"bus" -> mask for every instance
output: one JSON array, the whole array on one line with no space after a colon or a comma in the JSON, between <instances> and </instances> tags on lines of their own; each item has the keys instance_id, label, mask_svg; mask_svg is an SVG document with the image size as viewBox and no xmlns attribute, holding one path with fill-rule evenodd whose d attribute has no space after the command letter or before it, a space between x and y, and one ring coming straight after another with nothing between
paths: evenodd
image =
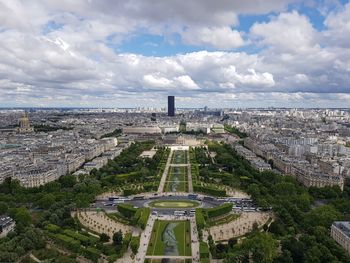
<instances>
[{"instance_id":1,"label":"bus","mask_svg":"<svg viewBox=\"0 0 350 263\"><path fill-rule=\"evenodd\" d=\"M174 216L184 216L186 212L184 211L174 211Z\"/></svg>"},{"instance_id":2,"label":"bus","mask_svg":"<svg viewBox=\"0 0 350 263\"><path fill-rule=\"evenodd\" d=\"M119 197L114 197L112 196L107 198L109 199L107 200L112 201L119 200Z\"/></svg>"},{"instance_id":3,"label":"bus","mask_svg":"<svg viewBox=\"0 0 350 263\"><path fill-rule=\"evenodd\" d=\"M144 196L136 196L132 198L134 199L132 200L144 200Z\"/></svg>"},{"instance_id":4,"label":"bus","mask_svg":"<svg viewBox=\"0 0 350 263\"><path fill-rule=\"evenodd\" d=\"M188 194L188 198L194 200L196 200L198 196L197 194Z\"/></svg>"},{"instance_id":5,"label":"bus","mask_svg":"<svg viewBox=\"0 0 350 263\"><path fill-rule=\"evenodd\" d=\"M204 196L203 201L215 201L216 199L216 198L208 196Z\"/></svg>"}]
</instances>

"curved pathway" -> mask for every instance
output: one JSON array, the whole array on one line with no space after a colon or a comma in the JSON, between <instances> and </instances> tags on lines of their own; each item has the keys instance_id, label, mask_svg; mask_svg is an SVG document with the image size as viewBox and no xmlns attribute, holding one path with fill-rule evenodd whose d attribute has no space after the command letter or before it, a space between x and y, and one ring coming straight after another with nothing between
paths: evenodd
<instances>
[{"instance_id":1,"label":"curved pathway","mask_svg":"<svg viewBox=\"0 0 350 263\"><path fill-rule=\"evenodd\" d=\"M271 214L267 212L242 212L241 216L231 222L215 226L210 227L209 231L213 238L216 242L229 240L231 238L238 237L244 235L249 232L253 230L254 223L257 223L259 228L263 225L271 218Z\"/></svg>"}]
</instances>

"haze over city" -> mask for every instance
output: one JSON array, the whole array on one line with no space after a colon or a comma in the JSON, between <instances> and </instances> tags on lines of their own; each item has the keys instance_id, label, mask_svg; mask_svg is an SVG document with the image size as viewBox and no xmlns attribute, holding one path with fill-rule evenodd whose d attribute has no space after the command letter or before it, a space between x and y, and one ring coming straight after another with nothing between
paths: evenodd
<instances>
[{"instance_id":1,"label":"haze over city","mask_svg":"<svg viewBox=\"0 0 350 263\"><path fill-rule=\"evenodd\" d=\"M166 0L130 1L89 1L85 0L69 1L0 1L0 107L55 107L59 106L78 107L166 107L164 98L168 95L176 95L179 107L200 107L206 105L213 107L347 107L350 103L350 76L349 72L350 44L350 5L348 1L312 0L227 1L195 0L186 2Z\"/></svg>"}]
</instances>

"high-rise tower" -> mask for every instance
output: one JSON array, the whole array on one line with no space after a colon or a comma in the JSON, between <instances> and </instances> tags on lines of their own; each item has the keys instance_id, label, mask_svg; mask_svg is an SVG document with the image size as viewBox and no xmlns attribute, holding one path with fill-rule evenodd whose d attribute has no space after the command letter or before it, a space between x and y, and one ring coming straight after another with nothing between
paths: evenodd
<instances>
[{"instance_id":1,"label":"high-rise tower","mask_svg":"<svg viewBox=\"0 0 350 263\"><path fill-rule=\"evenodd\" d=\"M168 116L175 116L175 97L173 96L168 96Z\"/></svg>"}]
</instances>

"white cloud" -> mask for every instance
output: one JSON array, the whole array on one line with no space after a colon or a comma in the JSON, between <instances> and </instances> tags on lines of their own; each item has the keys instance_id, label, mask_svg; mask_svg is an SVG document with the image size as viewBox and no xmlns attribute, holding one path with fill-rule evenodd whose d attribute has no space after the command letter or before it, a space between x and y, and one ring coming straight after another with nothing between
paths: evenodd
<instances>
[{"instance_id":1,"label":"white cloud","mask_svg":"<svg viewBox=\"0 0 350 263\"><path fill-rule=\"evenodd\" d=\"M150 74L148 74L144 76L143 79L146 86L154 88L168 88L173 86L173 82L168 79L163 77L157 77Z\"/></svg>"},{"instance_id":2,"label":"white cloud","mask_svg":"<svg viewBox=\"0 0 350 263\"><path fill-rule=\"evenodd\" d=\"M262 100L275 105L279 99L286 104L304 102L331 101L350 102L335 95L350 93L350 76L349 21L350 3L328 15L325 21L326 29L320 32L314 29L308 17L295 11L287 12L286 7L290 1L269 0L231 1L194 0L187 3L167 0L123 1L88 1L84 0L40 1L8 1L0 0L0 103L15 101L19 104L30 103L37 105L56 103L71 105L110 102L114 100L120 103L147 103L147 99L156 98L153 104L170 92L180 96L188 96L181 101L214 105L222 100L224 106L233 102ZM227 50L213 52L203 51L160 57L144 56L117 52L120 43L141 33L150 33L170 38L175 34L185 43L212 50ZM254 24L248 34L237 31L239 14L265 14L272 11L277 13L266 22ZM247 43L256 53L226 51L241 47L248 48ZM133 99L134 94L142 95L142 100L137 101Z\"/></svg>"},{"instance_id":3,"label":"white cloud","mask_svg":"<svg viewBox=\"0 0 350 263\"><path fill-rule=\"evenodd\" d=\"M183 41L187 44L194 45L207 46L216 48L221 49L231 49L243 46L244 45L244 41L241 36L241 34L236 30L232 30L230 27L226 26L224 27L197 27L193 28L191 27L187 29L181 34Z\"/></svg>"},{"instance_id":4,"label":"white cloud","mask_svg":"<svg viewBox=\"0 0 350 263\"><path fill-rule=\"evenodd\" d=\"M190 76L186 75L181 75L183 76L176 77L175 79L181 87L188 88L186 89L194 90L199 89L198 85L192 80Z\"/></svg>"},{"instance_id":5,"label":"white cloud","mask_svg":"<svg viewBox=\"0 0 350 263\"><path fill-rule=\"evenodd\" d=\"M295 11L288 13L282 13L278 16L273 18L269 23L255 23L251 29L251 34L260 38L261 43L270 47L279 52L296 53L307 53L311 50L318 47L316 40L317 38L317 34L306 16L301 15Z\"/></svg>"},{"instance_id":6,"label":"white cloud","mask_svg":"<svg viewBox=\"0 0 350 263\"><path fill-rule=\"evenodd\" d=\"M350 48L350 37L349 39L350 31L350 3L347 3L341 11L335 12L330 13L326 18L324 22L328 29L328 30L324 32L324 37L325 37L324 41L329 44L346 48Z\"/></svg>"}]
</instances>

